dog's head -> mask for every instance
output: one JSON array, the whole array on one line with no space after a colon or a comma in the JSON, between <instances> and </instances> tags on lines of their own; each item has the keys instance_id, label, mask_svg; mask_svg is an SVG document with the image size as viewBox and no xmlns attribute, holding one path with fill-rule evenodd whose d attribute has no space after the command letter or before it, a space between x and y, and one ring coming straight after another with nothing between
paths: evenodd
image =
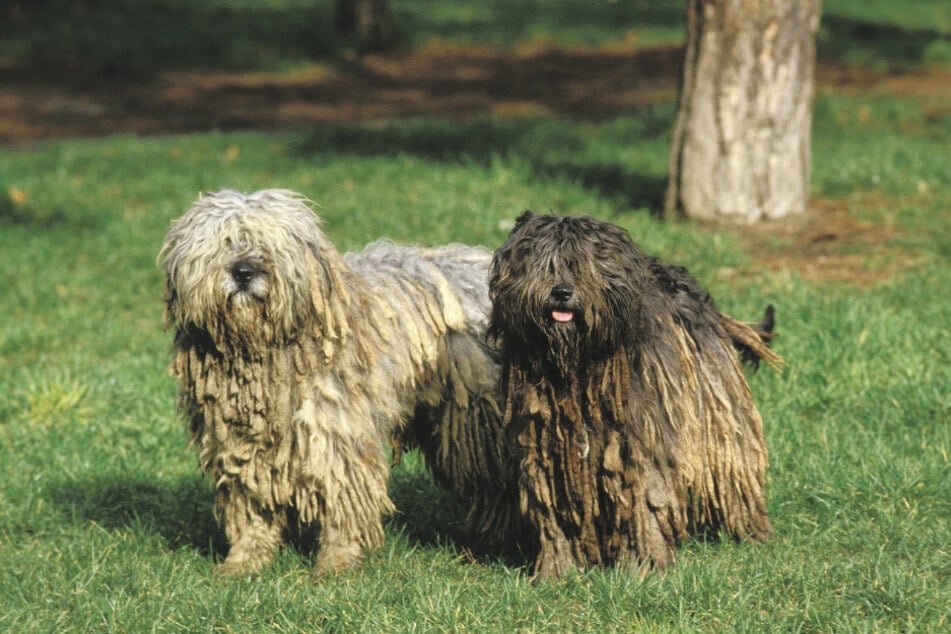
<instances>
[{"instance_id":1,"label":"dog's head","mask_svg":"<svg viewBox=\"0 0 951 634\"><path fill-rule=\"evenodd\" d=\"M165 327L174 325L179 331L195 334L207 333L217 349L277 346L297 339L308 326L317 329L313 334L325 337L339 336L343 327L339 302L347 302L346 291L339 278L343 265L341 256L320 230L318 220L304 197L286 190L263 190L249 195L229 190L201 196L184 215L172 223L158 257L166 282Z\"/></svg>"},{"instance_id":2,"label":"dog's head","mask_svg":"<svg viewBox=\"0 0 951 634\"><path fill-rule=\"evenodd\" d=\"M624 230L612 224L589 217L565 217L535 214L526 210L518 219L507 240L495 253L490 271L490 294L493 304L489 335L501 342L503 349L518 350L529 356L547 355L550 361L559 364L577 361L576 355L607 356L634 337L642 318L642 306L649 260L636 246Z\"/></svg>"}]
</instances>

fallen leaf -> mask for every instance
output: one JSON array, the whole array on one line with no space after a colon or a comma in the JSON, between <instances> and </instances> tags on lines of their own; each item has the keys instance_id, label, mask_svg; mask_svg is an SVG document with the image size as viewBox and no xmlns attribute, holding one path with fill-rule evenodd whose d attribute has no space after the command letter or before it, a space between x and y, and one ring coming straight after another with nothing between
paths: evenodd
<instances>
[{"instance_id":1,"label":"fallen leaf","mask_svg":"<svg viewBox=\"0 0 951 634\"><path fill-rule=\"evenodd\" d=\"M226 161L231 162L235 161L240 155L240 148L236 145L231 145L225 150L224 157Z\"/></svg>"},{"instance_id":2,"label":"fallen leaf","mask_svg":"<svg viewBox=\"0 0 951 634\"><path fill-rule=\"evenodd\" d=\"M25 204L29 199L29 193L14 186L10 186L8 189L8 195L10 200L14 205L19 206Z\"/></svg>"}]
</instances>

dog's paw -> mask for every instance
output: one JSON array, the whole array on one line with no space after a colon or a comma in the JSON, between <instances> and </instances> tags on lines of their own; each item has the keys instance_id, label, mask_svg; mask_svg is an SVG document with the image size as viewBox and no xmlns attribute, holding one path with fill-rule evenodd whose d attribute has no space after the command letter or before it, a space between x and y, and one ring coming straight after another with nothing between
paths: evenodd
<instances>
[{"instance_id":1,"label":"dog's paw","mask_svg":"<svg viewBox=\"0 0 951 634\"><path fill-rule=\"evenodd\" d=\"M318 553L311 574L312 579L317 580L330 576L338 575L361 567L364 560L364 553L362 548L356 545L340 547L322 547Z\"/></svg>"},{"instance_id":2,"label":"dog's paw","mask_svg":"<svg viewBox=\"0 0 951 634\"><path fill-rule=\"evenodd\" d=\"M570 543L566 540L558 540L545 543L540 550L535 560L533 568L532 581L536 582L562 577L583 570L585 564L575 558Z\"/></svg>"},{"instance_id":3,"label":"dog's paw","mask_svg":"<svg viewBox=\"0 0 951 634\"><path fill-rule=\"evenodd\" d=\"M261 571L273 561L276 549L272 545L256 543L252 544L241 542L232 546L226 559L215 567L213 571L218 576L229 576L250 575Z\"/></svg>"},{"instance_id":4,"label":"dog's paw","mask_svg":"<svg viewBox=\"0 0 951 634\"><path fill-rule=\"evenodd\" d=\"M213 569L214 576L227 577L250 575L260 572L266 564L262 562L254 562L249 560L239 561L233 561L226 559L225 561L217 565Z\"/></svg>"}]
</instances>

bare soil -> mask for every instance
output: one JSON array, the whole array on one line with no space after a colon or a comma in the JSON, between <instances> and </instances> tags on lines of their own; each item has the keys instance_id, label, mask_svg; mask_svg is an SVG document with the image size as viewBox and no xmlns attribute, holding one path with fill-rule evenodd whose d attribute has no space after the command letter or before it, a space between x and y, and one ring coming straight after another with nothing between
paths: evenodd
<instances>
[{"instance_id":1,"label":"bare soil","mask_svg":"<svg viewBox=\"0 0 951 634\"><path fill-rule=\"evenodd\" d=\"M21 146L63 137L88 137L119 133L150 135L221 129L291 129L345 121L385 121L416 115L463 117L487 113L505 116L548 114L595 121L614 117L638 107L675 99L681 55L679 47L638 48L633 42L598 48L570 48L539 44L506 49L458 46L436 41L412 51L356 57L285 73L196 70L170 72L148 78L108 78L68 75L50 76L13 60L0 60L0 145ZM900 227L861 221L852 211L856 200L817 201L805 216L735 231L758 262L768 269L792 268L811 278L867 285L917 265L914 253L899 252ZM820 64L817 74L820 91L902 95L921 99L924 107L937 116L951 112L951 72L939 68L901 74ZM859 203L885 206L890 202L868 198ZM868 250L877 250L880 257L868 258Z\"/></svg>"},{"instance_id":2,"label":"bare soil","mask_svg":"<svg viewBox=\"0 0 951 634\"><path fill-rule=\"evenodd\" d=\"M214 129L293 128L331 122L388 120L412 115L467 116L485 112L504 115L555 114L585 119L604 119L638 106L675 98L680 51L676 48L637 49L632 47L586 49L533 46L506 50L484 47L460 47L437 41L411 51L356 57L285 73L198 70L176 71L143 80L68 76L48 77L13 62L0 60L0 143L19 144L66 136L94 136L113 133L156 134Z\"/></svg>"},{"instance_id":3,"label":"bare soil","mask_svg":"<svg viewBox=\"0 0 951 634\"><path fill-rule=\"evenodd\" d=\"M813 199L805 213L782 220L764 222L748 226L727 228L745 247L755 269L774 272L791 271L809 280L821 283L832 282L867 288L920 267L927 262L924 254L909 247L909 230L896 222L894 210L907 205L925 204L924 200L898 200L873 192L840 199ZM728 275L752 273L748 271L730 271ZM723 226L714 226L710 229L723 230Z\"/></svg>"}]
</instances>

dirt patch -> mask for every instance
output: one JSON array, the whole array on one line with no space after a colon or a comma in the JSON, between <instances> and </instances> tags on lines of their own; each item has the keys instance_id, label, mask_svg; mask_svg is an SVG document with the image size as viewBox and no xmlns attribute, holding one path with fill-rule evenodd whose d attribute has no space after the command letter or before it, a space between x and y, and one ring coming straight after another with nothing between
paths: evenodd
<instances>
[{"instance_id":1,"label":"dirt patch","mask_svg":"<svg viewBox=\"0 0 951 634\"><path fill-rule=\"evenodd\" d=\"M675 100L682 50L674 46L643 48L629 41L606 47L559 47L539 43L508 49L455 45L435 40L420 49L340 60L287 73L196 70L166 72L147 79L67 75L53 76L12 59L0 60L0 144L19 145L57 138L93 136L118 133L153 134L223 129L289 129L342 121L377 121L417 115L463 117L483 113L503 115L550 114L585 120L605 120L638 107ZM905 95L924 100L933 108L951 110L951 72L938 68L901 74L825 64L817 69L820 90Z\"/></svg>"},{"instance_id":2,"label":"dirt patch","mask_svg":"<svg viewBox=\"0 0 951 634\"><path fill-rule=\"evenodd\" d=\"M285 129L343 121L373 121L420 115L463 117L483 113L504 115L551 114L590 120L611 118L640 105L671 101L676 95L680 49L674 47L639 49L629 45L598 48L569 48L533 46L510 49L456 46L437 41L416 50L342 60L289 73L242 73L207 70L168 72L146 81L107 81L100 78L78 77L46 78L12 61L0 62L0 143L15 145L68 136L95 136L113 133L150 134L221 129Z\"/></svg>"},{"instance_id":3,"label":"dirt patch","mask_svg":"<svg viewBox=\"0 0 951 634\"><path fill-rule=\"evenodd\" d=\"M876 193L870 193L841 199L819 199L811 201L810 207L804 214L781 220L764 222L742 227L727 228L744 246L756 269L778 273L789 271L815 282L844 284L866 288L913 270L926 263L926 255L908 248L907 243L915 237L891 216L889 210L896 208L896 201ZM911 205L925 205L925 201L905 201ZM745 274L740 271L728 271L727 276ZM710 230L722 230L723 227L708 226Z\"/></svg>"}]
</instances>

